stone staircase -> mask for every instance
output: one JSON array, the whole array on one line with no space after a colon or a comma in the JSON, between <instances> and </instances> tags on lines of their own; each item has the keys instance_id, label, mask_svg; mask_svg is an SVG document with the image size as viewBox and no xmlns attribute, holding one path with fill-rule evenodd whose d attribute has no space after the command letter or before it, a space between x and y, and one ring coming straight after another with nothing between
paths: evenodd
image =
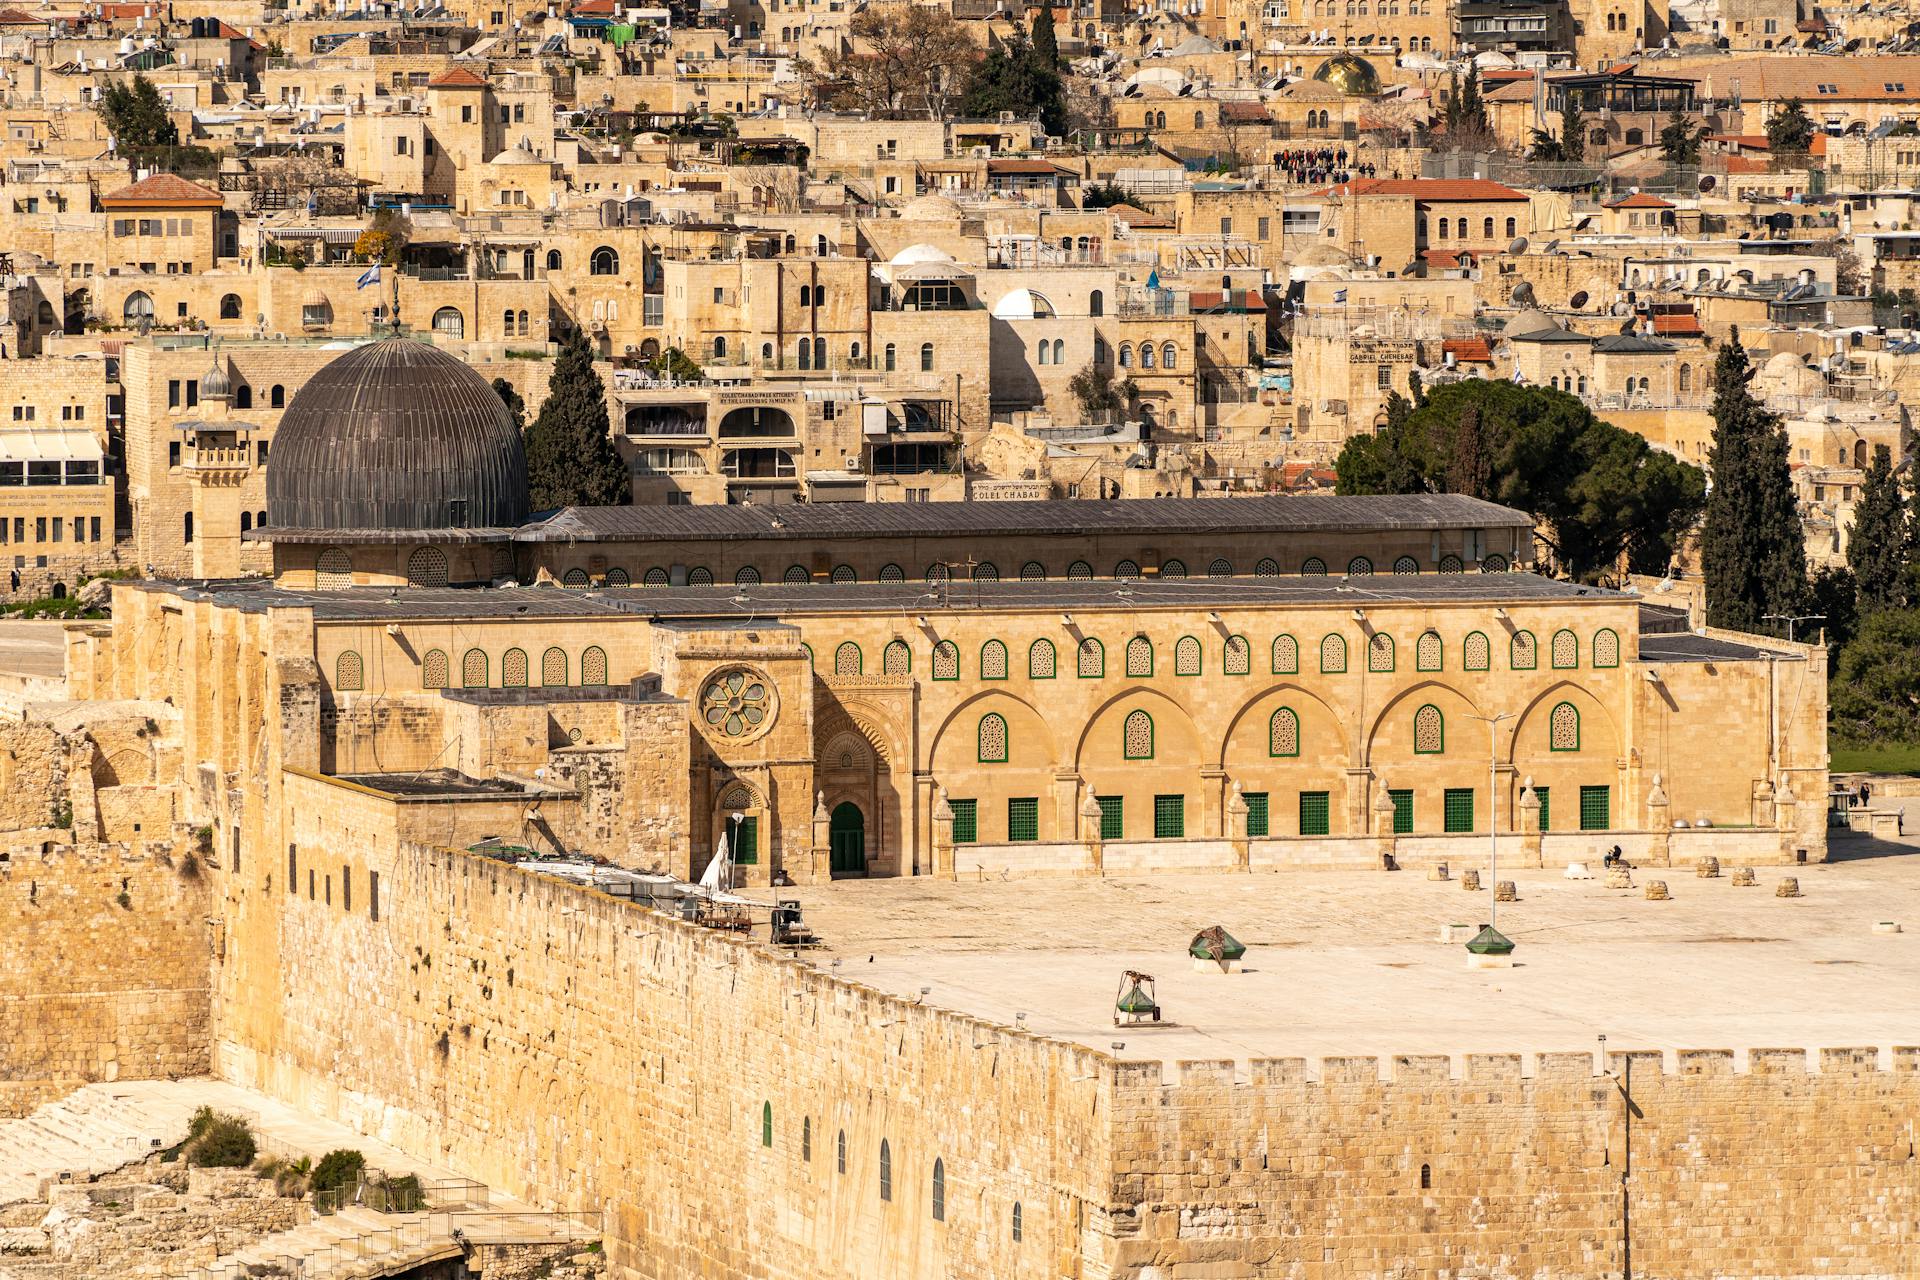
<instances>
[{"instance_id":1,"label":"stone staircase","mask_svg":"<svg viewBox=\"0 0 1920 1280\"><path fill-rule=\"evenodd\" d=\"M173 1280L239 1280L250 1275L251 1266L277 1266L285 1274L308 1280L323 1280L385 1276L461 1252L460 1242L451 1234L452 1215L427 1213L384 1214L358 1207L347 1207L336 1213L316 1217L297 1228L268 1236L197 1268L177 1264L148 1274Z\"/></svg>"},{"instance_id":2,"label":"stone staircase","mask_svg":"<svg viewBox=\"0 0 1920 1280\"><path fill-rule=\"evenodd\" d=\"M0 1122L0 1205L39 1197L41 1183L67 1176L77 1183L111 1171L185 1138L189 1121L197 1108L210 1102L196 1091L183 1090L165 1081L113 1083L90 1085L59 1101L44 1105L25 1118Z\"/></svg>"}]
</instances>

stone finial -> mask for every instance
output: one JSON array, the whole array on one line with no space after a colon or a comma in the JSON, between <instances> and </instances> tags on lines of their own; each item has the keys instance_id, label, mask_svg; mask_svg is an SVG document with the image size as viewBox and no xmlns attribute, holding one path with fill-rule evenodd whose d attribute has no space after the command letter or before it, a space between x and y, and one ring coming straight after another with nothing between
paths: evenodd
<instances>
[{"instance_id":1,"label":"stone finial","mask_svg":"<svg viewBox=\"0 0 1920 1280\"><path fill-rule=\"evenodd\" d=\"M936 790L936 804L933 811L934 821L951 823L953 819L953 812L948 801L947 791L943 786Z\"/></svg>"},{"instance_id":2,"label":"stone finial","mask_svg":"<svg viewBox=\"0 0 1920 1280\"><path fill-rule=\"evenodd\" d=\"M1734 869L1731 879L1731 884L1735 887L1755 887L1757 883L1755 871L1750 867L1742 866Z\"/></svg>"},{"instance_id":3,"label":"stone finial","mask_svg":"<svg viewBox=\"0 0 1920 1280\"><path fill-rule=\"evenodd\" d=\"M824 799L824 790L816 792L816 806L813 818L817 821L826 821L830 820Z\"/></svg>"},{"instance_id":4,"label":"stone finial","mask_svg":"<svg viewBox=\"0 0 1920 1280\"><path fill-rule=\"evenodd\" d=\"M1464 891L1473 892L1478 892L1480 888L1480 878L1477 869L1465 869L1461 874L1460 883Z\"/></svg>"},{"instance_id":5,"label":"stone finial","mask_svg":"<svg viewBox=\"0 0 1920 1280\"><path fill-rule=\"evenodd\" d=\"M1248 806L1243 796L1240 782L1236 780L1232 785L1231 793L1226 806L1228 814L1241 815L1247 812Z\"/></svg>"},{"instance_id":6,"label":"stone finial","mask_svg":"<svg viewBox=\"0 0 1920 1280\"><path fill-rule=\"evenodd\" d=\"M1797 898L1802 896L1797 878L1793 877L1784 877L1779 882L1776 888L1776 898Z\"/></svg>"},{"instance_id":7,"label":"stone finial","mask_svg":"<svg viewBox=\"0 0 1920 1280\"><path fill-rule=\"evenodd\" d=\"M1665 808L1669 806L1669 800L1663 786L1663 775L1655 772L1652 782L1652 789L1648 795L1647 804L1651 807Z\"/></svg>"},{"instance_id":8,"label":"stone finial","mask_svg":"<svg viewBox=\"0 0 1920 1280\"><path fill-rule=\"evenodd\" d=\"M1496 881L1495 890L1495 901L1500 902L1517 902L1517 888L1515 882L1507 880Z\"/></svg>"},{"instance_id":9,"label":"stone finial","mask_svg":"<svg viewBox=\"0 0 1920 1280\"><path fill-rule=\"evenodd\" d=\"M1665 882L1661 880L1651 880L1645 885L1644 896L1647 901L1667 901L1671 899Z\"/></svg>"},{"instance_id":10,"label":"stone finial","mask_svg":"<svg viewBox=\"0 0 1920 1280\"><path fill-rule=\"evenodd\" d=\"M1092 819L1097 819L1102 816L1102 810L1095 796L1089 791L1079 808L1081 816Z\"/></svg>"},{"instance_id":11,"label":"stone finial","mask_svg":"<svg viewBox=\"0 0 1920 1280\"><path fill-rule=\"evenodd\" d=\"M1717 858L1712 856L1706 856L1698 860L1695 865L1697 878L1719 878L1721 871L1720 863Z\"/></svg>"},{"instance_id":12,"label":"stone finial","mask_svg":"<svg viewBox=\"0 0 1920 1280\"><path fill-rule=\"evenodd\" d=\"M1775 789L1773 798L1776 805L1786 806L1797 803L1797 797L1789 780L1783 777L1779 786Z\"/></svg>"},{"instance_id":13,"label":"stone finial","mask_svg":"<svg viewBox=\"0 0 1920 1280\"><path fill-rule=\"evenodd\" d=\"M1531 813L1537 813L1540 807L1540 802L1529 780L1523 787L1519 802L1521 810Z\"/></svg>"}]
</instances>

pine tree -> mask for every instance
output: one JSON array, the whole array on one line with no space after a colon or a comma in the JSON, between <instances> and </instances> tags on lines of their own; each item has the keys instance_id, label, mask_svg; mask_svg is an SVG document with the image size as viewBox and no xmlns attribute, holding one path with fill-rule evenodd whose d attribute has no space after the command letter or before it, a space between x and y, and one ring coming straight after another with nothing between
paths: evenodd
<instances>
[{"instance_id":1,"label":"pine tree","mask_svg":"<svg viewBox=\"0 0 1920 1280\"><path fill-rule=\"evenodd\" d=\"M1031 26L1031 44L1035 58L1045 68L1057 70L1060 64L1056 32L1051 3L1043 3L1033 19Z\"/></svg>"},{"instance_id":2,"label":"pine tree","mask_svg":"<svg viewBox=\"0 0 1920 1280\"><path fill-rule=\"evenodd\" d=\"M1879 445L1867 470L1849 534L1847 561L1855 576L1859 613L1864 616L1880 609L1906 604L1909 543L1907 508L1892 470L1889 449Z\"/></svg>"},{"instance_id":3,"label":"pine tree","mask_svg":"<svg viewBox=\"0 0 1920 1280\"><path fill-rule=\"evenodd\" d=\"M166 103L152 82L143 75L136 75L130 85L124 82L109 83L102 91L96 107L104 124L122 154L136 153L151 148L178 145L178 131L172 120Z\"/></svg>"},{"instance_id":4,"label":"pine tree","mask_svg":"<svg viewBox=\"0 0 1920 1280\"><path fill-rule=\"evenodd\" d=\"M1807 582L1804 538L1790 479L1788 441L1780 417L1764 409L1746 385L1752 373L1736 328L1721 346L1714 373L1714 429L1709 461L1712 483L1700 545L1710 625L1742 631L1762 631L1766 615L1792 614L1806 598Z\"/></svg>"},{"instance_id":5,"label":"pine tree","mask_svg":"<svg viewBox=\"0 0 1920 1280\"><path fill-rule=\"evenodd\" d=\"M1576 96L1569 90L1564 97L1561 115L1561 156L1568 162L1579 162L1583 160L1586 141L1582 114Z\"/></svg>"},{"instance_id":6,"label":"pine tree","mask_svg":"<svg viewBox=\"0 0 1920 1280\"><path fill-rule=\"evenodd\" d=\"M593 355L583 334L576 331L559 355L541 412L524 434L531 502L536 511L574 505L597 506L624 505L632 500L629 472L611 441L604 384L593 366Z\"/></svg>"}]
</instances>

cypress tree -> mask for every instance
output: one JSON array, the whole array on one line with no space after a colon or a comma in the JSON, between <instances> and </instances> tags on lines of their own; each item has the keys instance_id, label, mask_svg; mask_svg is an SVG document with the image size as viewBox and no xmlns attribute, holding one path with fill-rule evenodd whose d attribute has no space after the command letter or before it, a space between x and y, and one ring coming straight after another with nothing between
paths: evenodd
<instances>
[{"instance_id":1,"label":"cypress tree","mask_svg":"<svg viewBox=\"0 0 1920 1280\"><path fill-rule=\"evenodd\" d=\"M1060 63L1053 13L1050 2L1041 5L1032 22L1030 33L1032 50L1037 61L1044 67L1051 70L1057 70Z\"/></svg>"},{"instance_id":2,"label":"cypress tree","mask_svg":"<svg viewBox=\"0 0 1920 1280\"><path fill-rule=\"evenodd\" d=\"M1782 420L1755 400L1747 385L1752 373L1736 328L1719 350L1714 373L1714 429L1709 461L1712 480L1700 546L1710 625L1744 631L1762 631L1764 615L1793 613L1804 600L1807 586L1804 540L1790 478L1788 444Z\"/></svg>"},{"instance_id":3,"label":"cypress tree","mask_svg":"<svg viewBox=\"0 0 1920 1280\"><path fill-rule=\"evenodd\" d=\"M531 504L536 511L574 505L597 506L624 505L631 501L630 475L611 440L604 384L593 366L593 357L584 335L576 331L564 346L555 367L546 398L535 421L524 432Z\"/></svg>"},{"instance_id":4,"label":"cypress tree","mask_svg":"<svg viewBox=\"0 0 1920 1280\"><path fill-rule=\"evenodd\" d=\"M1906 506L1892 471L1889 449L1878 446L1866 474L1849 535L1847 560L1855 578L1859 612L1863 616L1884 608L1903 606L1906 600L1909 545Z\"/></svg>"}]
</instances>

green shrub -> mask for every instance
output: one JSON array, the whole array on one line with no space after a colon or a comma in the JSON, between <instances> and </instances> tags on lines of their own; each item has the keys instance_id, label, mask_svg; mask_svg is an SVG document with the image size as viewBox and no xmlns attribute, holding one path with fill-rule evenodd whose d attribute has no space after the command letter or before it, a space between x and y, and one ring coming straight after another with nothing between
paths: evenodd
<instances>
[{"instance_id":1,"label":"green shrub","mask_svg":"<svg viewBox=\"0 0 1920 1280\"><path fill-rule=\"evenodd\" d=\"M392 1178L369 1188L368 1201L369 1207L380 1212L403 1213L417 1212L425 1208L422 1187L416 1175L406 1175L398 1178Z\"/></svg>"},{"instance_id":2,"label":"green shrub","mask_svg":"<svg viewBox=\"0 0 1920 1280\"><path fill-rule=\"evenodd\" d=\"M356 1183L365 1167L365 1157L356 1149L336 1149L327 1153L313 1169L310 1181L314 1191L321 1192L352 1186Z\"/></svg>"},{"instance_id":3,"label":"green shrub","mask_svg":"<svg viewBox=\"0 0 1920 1280\"><path fill-rule=\"evenodd\" d=\"M182 1153L187 1164L194 1167L242 1168L251 1166L258 1151L249 1123L241 1117L213 1112L211 1108L203 1107L194 1115L189 1128L189 1138Z\"/></svg>"}]
</instances>

